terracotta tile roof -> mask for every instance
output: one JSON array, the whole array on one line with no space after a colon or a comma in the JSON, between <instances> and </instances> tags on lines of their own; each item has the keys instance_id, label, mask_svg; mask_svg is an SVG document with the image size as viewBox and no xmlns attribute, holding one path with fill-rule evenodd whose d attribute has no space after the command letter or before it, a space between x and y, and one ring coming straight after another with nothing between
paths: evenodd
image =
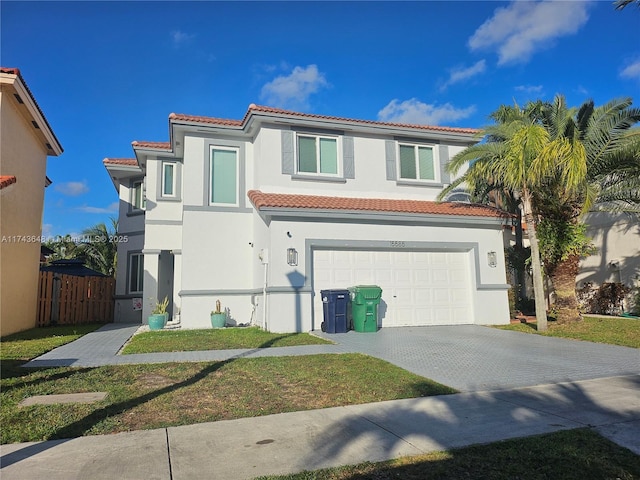
<instances>
[{"instance_id":1,"label":"terracotta tile roof","mask_svg":"<svg viewBox=\"0 0 640 480\"><path fill-rule=\"evenodd\" d=\"M415 124L398 123L356 119L314 114L300 113L272 107L251 104L243 121L249 116L250 112L259 112L280 114L289 116L330 120L368 125L390 126L404 128L412 128L424 130L440 131L473 134L479 133L478 129L441 126L434 126Z\"/></svg>"},{"instance_id":2,"label":"terracotta tile roof","mask_svg":"<svg viewBox=\"0 0 640 480\"><path fill-rule=\"evenodd\" d=\"M171 151L171 142L161 142L139 141L134 141L131 145L135 148L139 148L152 149L164 150Z\"/></svg>"},{"instance_id":3,"label":"terracotta tile roof","mask_svg":"<svg viewBox=\"0 0 640 480\"><path fill-rule=\"evenodd\" d=\"M258 211L264 208L277 208L327 210L360 211L393 212L415 214L423 214L511 218L510 214L499 209L487 206L474 204L451 202L440 202L416 200L406 200L363 198L335 197L309 195L264 193L258 190L250 190L247 195Z\"/></svg>"},{"instance_id":4,"label":"terracotta tile roof","mask_svg":"<svg viewBox=\"0 0 640 480\"><path fill-rule=\"evenodd\" d=\"M17 181L16 177L11 175L1 175L0 178L0 189L5 188L12 184L16 183Z\"/></svg>"},{"instance_id":5,"label":"terracotta tile roof","mask_svg":"<svg viewBox=\"0 0 640 480\"><path fill-rule=\"evenodd\" d=\"M136 159L128 158L106 158L102 161L104 165L113 165L132 166L137 167L138 163Z\"/></svg>"},{"instance_id":6,"label":"terracotta tile roof","mask_svg":"<svg viewBox=\"0 0 640 480\"><path fill-rule=\"evenodd\" d=\"M305 118L327 120L352 123L364 125L373 125L415 129L431 131L437 131L470 134L476 134L480 130L469 128L461 128L441 126L433 126L414 124L397 123L355 119L323 115L302 113L271 107L251 104L248 109L242 120L222 119L220 118L201 116L171 113L169 119L174 120L215 125L243 127L252 113L269 113L298 118Z\"/></svg>"},{"instance_id":7,"label":"terracotta tile roof","mask_svg":"<svg viewBox=\"0 0 640 480\"><path fill-rule=\"evenodd\" d=\"M29 88L21 73L21 72L18 68L0 67L0 73L12 75L16 75L20 80L26 91L31 98L38 112L42 118L47 128L56 142L59 147L62 152L63 150L62 146L60 143L49 123L47 119L36 100L35 97Z\"/></svg>"},{"instance_id":8,"label":"terracotta tile roof","mask_svg":"<svg viewBox=\"0 0 640 480\"><path fill-rule=\"evenodd\" d=\"M224 119L220 118L210 117L191 115L171 113L169 116L169 120L174 120L190 122L222 125L229 126L242 126L243 120Z\"/></svg>"}]
</instances>

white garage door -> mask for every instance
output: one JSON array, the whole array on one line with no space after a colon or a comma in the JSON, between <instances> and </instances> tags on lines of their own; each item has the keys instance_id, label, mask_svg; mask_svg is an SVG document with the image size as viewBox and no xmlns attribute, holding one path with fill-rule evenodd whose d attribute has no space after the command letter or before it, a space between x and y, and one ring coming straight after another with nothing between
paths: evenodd
<instances>
[{"instance_id":1,"label":"white garage door","mask_svg":"<svg viewBox=\"0 0 640 480\"><path fill-rule=\"evenodd\" d=\"M465 324L473 323L471 295L470 253L462 252L447 253L443 252L434 252L315 250L313 269L314 291L314 314L316 329L321 324L323 313L320 291L325 289L346 288L357 285L379 285L383 290L379 313L382 327Z\"/></svg>"}]
</instances>

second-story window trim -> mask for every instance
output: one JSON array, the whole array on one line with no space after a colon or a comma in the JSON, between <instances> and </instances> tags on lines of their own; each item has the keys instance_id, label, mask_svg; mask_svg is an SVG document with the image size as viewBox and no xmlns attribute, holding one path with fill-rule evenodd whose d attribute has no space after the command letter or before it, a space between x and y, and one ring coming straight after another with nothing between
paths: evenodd
<instances>
[{"instance_id":1,"label":"second-story window trim","mask_svg":"<svg viewBox=\"0 0 640 480\"><path fill-rule=\"evenodd\" d=\"M239 155L239 149L235 147L210 145L209 168L209 205L214 206L219 206L238 207L239 205Z\"/></svg>"},{"instance_id":2,"label":"second-story window trim","mask_svg":"<svg viewBox=\"0 0 640 480\"><path fill-rule=\"evenodd\" d=\"M440 176L437 145L398 142L398 165L397 169L398 175L398 181L406 182L427 183L440 183Z\"/></svg>"},{"instance_id":3,"label":"second-story window trim","mask_svg":"<svg viewBox=\"0 0 640 480\"><path fill-rule=\"evenodd\" d=\"M340 137L336 136L320 134L305 133L296 134L296 173L300 175L338 177L342 175Z\"/></svg>"},{"instance_id":4,"label":"second-story window trim","mask_svg":"<svg viewBox=\"0 0 640 480\"><path fill-rule=\"evenodd\" d=\"M163 161L162 164L161 187L161 197L176 198L176 186L177 170L175 162L171 162Z\"/></svg>"},{"instance_id":5,"label":"second-story window trim","mask_svg":"<svg viewBox=\"0 0 640 480\"><path fill-rule=\"evenodd\" d=\"M133 180L130 185L130 212L141 212L145 210L146 206L145 184L144 179L139 179L137 180Z\"/></svg>"}]
</instances>

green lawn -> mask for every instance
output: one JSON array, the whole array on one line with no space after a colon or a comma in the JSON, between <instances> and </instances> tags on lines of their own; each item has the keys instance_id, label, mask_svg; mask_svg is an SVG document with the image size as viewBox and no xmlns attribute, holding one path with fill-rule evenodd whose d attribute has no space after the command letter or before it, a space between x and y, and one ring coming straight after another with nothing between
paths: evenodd
<instances>
[{"instance_id":1,"label":"green lawn","mask_svg":"<svg viewBox=\"0 0 640 480\"><path fill-rule=\"evenodd\" d=\"M538 332L536 323L514 324L496 327L502 329L558 337L570 338L572 339L640 348L640 320L620 317L584 317L583 321L569 324L561 325L549 322L547 332Z\"/></svg>"},{"instance_id":2,"label":"green lawn","mask_svg":"<svg viewBox=\"0 0 640 480\"><path fill-rule=\"evenodd\" d=\"M0 443L8 443L54 439L190 424L203 422L405 398L455 393L453 389L406 371L382 360L358 354L336 354L295 357L245 358L220 362L126 365L91 368L54 368L24 369L20 364L74 337L58 335L59 331L52 327L43 338L42 328L25 333L19 338L2 339L0 355L2 374L0 382ZM17 405L22 399L35 395L89 392L105 390L109 394L104 401L88 404L37 405L23 408Z\"/></svg>"},{"instance_id":3,"label":"green lawn","mask_svg":"<svg viewBox=\"0 0 640 480\"><path fill-rule=\"evenodd\" d=\"M378 463L364 463L359 465L327 469L290 475L260 477L260 480L393 480L397 479L410 480L436 479L441 480L596 480L636 480L640 478L640 456L609 441L588 429L580 429L471 447Z\"/></svg>"},{"instance_id":4,"label":"green lawn","mask_svg":"<svg viewBox=\"0 0 640 480\"><path fill-rule=\"evenodd\" d=\"M196 330L181 330L153 331L136 334L121 352L125 354L184 351L219 350L224 349L245 349L302 345L331 344L327 340L305 333L297 333L279 334L266 332L258 327L245 327L241 328L210 329Z\"/></svg>"}]
</instances>

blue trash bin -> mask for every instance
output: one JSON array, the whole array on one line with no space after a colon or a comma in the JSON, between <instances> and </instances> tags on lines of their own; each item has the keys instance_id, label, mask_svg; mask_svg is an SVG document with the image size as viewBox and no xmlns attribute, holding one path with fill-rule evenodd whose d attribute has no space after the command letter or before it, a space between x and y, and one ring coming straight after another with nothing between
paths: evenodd
<instances>
[{"instance_id":1,"label":"blue trash bin","mask_svg":"<svg viewBox=\"0 0 640 480\"><path fill-rule=\"evenodd\" d=\"M350 300L350 294L348 290L344 289L332 289L330 290L321 290L321 295L323 303L323 307L324 321L321 326L321 331L328 333L346 333L348 329L347 316L347 306Z\"/></svg>"}]
</instances>

